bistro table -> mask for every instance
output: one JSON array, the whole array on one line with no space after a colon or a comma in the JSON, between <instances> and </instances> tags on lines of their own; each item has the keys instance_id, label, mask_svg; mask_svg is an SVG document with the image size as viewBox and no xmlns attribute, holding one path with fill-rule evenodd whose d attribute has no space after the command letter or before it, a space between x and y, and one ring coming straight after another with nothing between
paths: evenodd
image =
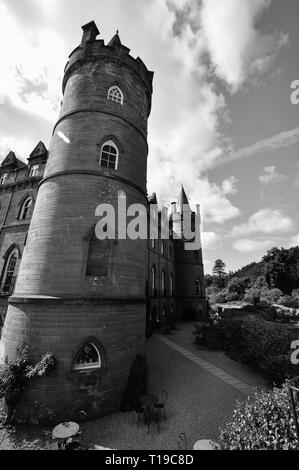
<instances>
[{"instance_id":1,"label":"bistro table","mask_svg":"<svg viewBox=\"0 0 299 470\"><path fill-rule=\"evenodd\" d=\"M198 440L193 446L193 450L219 450L220 448L220 446L216 443L212 441L207 439L202 439L204 440Z\"/></svg>"},{"instance_id":2,"label":"bistro table","mask_svg":"<svg viewBox=\"0 0 299 470\"><path fill-rule=\"evenodd\" d=\"M53 429L52 434L53 438L57 440L58 442L58 447L59 449L63 448L64 449L67 443L67 440L76 436L78 433L80 429L79 424L78 424L74 422L63 422L58 425Z\"/></svg>"}]
</instances>

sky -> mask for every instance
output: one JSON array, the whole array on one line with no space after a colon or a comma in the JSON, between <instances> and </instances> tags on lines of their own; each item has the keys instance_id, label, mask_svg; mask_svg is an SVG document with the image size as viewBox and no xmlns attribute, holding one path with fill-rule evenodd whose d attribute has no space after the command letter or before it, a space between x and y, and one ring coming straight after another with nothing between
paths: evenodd
<instances>
[{"instance_id":1,"label":"sky","mask_svg":"<svg viewBox=\"0 0 299 470\"><path fill-rule=\"evenodd\" d=\"M232 271L261 258L273 246L288 248L299 244L298 200L299 196L299 105L291 98L293 81L299 80L299 30L297 22L299 15L299 0L84 0L0 0L0 160L11 150L24 161L41 139L49 147L52 130L59 113L63 72L69 54L81 41L81 26L94 19L106 44L118 29L122 43L130 48L132 57L140 56L149 69L155 72L152 112L149 120L148 193L156 192L159 204L168 204L177 199L182 183L192 205L201 204L203 250L206 272L210 273L216 259L221 258Z\"/></svg>"}]
</instances>

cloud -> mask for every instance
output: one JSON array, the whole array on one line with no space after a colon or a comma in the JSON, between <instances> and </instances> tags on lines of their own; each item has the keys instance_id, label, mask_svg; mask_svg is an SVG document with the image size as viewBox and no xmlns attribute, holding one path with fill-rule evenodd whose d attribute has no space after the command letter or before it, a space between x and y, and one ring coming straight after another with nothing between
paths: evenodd
<instances>
[{"instance_id":1,"label":"cloud","mask_svg":"<svg viewBox=\"0 0 299 470\"><path fill-rule=\"evenodd\" d=\"M278 173L276 167L274 166L267 166L269 167L264 167L264 174L259 176L259 181L263 184L267 185L274 184L278 184L285 180L287 176Z\"/></svg>"},{"instance_id":2,"label":"cloud","mask_svg":"<svg viewBox=\"0 0 299 470\"><path fill-rule=\"evenodd\" d=\"M232 236L240 236L255 233L259 233L274 234L278 232L287 232L293 228L293 222L291 218L282 214L279 210L266 209L262 209L257 212L250 217L248 222L239 226L233 227L232 232Z\"/></svg>"},{"instance_id":3,"label":"cloud","mask_svg":"<svg viewBox=\"0 0 299 470\"><path fill-rule=\"evenodd\" d=\"M13 34L13 38L9 43L9 47L3 47L1 51L0 72L0 93L9 97L15 106L29 112L54 121L57 117L61 98L61 84L64 66L66 61L67 53L64 47L64 39L52 29L44 27L40 30L37 23L35 30L24 28L4 3L0 2L0 44L6 44L8 38Z\"/></svg>"},{"instance_id":4,"label":"cloud","mask_svg":"<svg viewBox=\"0 0 299 470\"><path fill-rule=\"evenodd\" d=\"M235 186L237 183L237 179L233 176L230 177L223 181L222 186L222 190L224 195L235 194L237 193L237 190Z\"/></svg>"},{"instance_id":5,"label":"cloud","mask_svg":"<svg viewBox=\"0 0 299 470\"><path fill-rule=\"evenodd\" d=\"M202 240L203 248L206 250L212 250L220 246L221 244L221 238L214 232L203 232L202 235Z\"/></svg>"},{"instance_id":6,"label":"cloud","mask_svg":"<svg viewBox=\"0 0 299 470\"><path fill-rule=\"evenodd\" d=\"M262 75L272 67L275 58L280 48L288 42L288 36L282 33L277 32L267 35L262 35L256 28L257 19L271 6L271 0L226 0L203 0L202 4L201 19L203 31L207 42L207 48L210 54L215 73L229 85L232 91L237 91L245 81L258 75Z\"/></svg>"},{"instance_id":7,"label":"cloud","mask_svg":"<svg viewBox=\"0 0 299 470\"><path fill-rule=\"evenodd\" d=\"M291 238L290 243L289 247L290 245L290 247L299 246L299 234Z\"/></svg>"},{"instance_id":8,"label":"cloud","mask_svg":"<svg viewBox=\"0 0 299 470\"><path fill-rule=\"evenodd\" d=\"M257 142L249 146L243 148L223 158L218 158L211 162L209 166L211 168L217 167L262 153L279 149L285 147L297 144L299 141L299 127L288 131L285 131L269 138L264 139Z\"/></svg>"},{"instance_id":9,"label":"cloud","mask_svg":"<svg viewBox=\"0 0 299 470\"><path fill-rule=\"evenodd\" d=\"M270 240L261 240L241 239L237 239L233 244L233 248L238 251L242 253L249 253L256 252L262 250L263 250L272 246L276 243Z\"/></svg>"}]
</instances>

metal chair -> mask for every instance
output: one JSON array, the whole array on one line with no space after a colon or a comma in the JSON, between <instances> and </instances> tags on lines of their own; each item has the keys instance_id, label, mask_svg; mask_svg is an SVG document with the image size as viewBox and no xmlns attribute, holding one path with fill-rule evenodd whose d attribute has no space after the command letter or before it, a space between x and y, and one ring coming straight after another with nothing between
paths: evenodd
<instances>
[{"instance_id":1,"label":"metal chair","mask_svg":"<svg viewBox=\"0 0 299 470\"><path fill-rule=\"evenodd\" d=\"M166 415L165 406L168 399L168 395L167 391L163 390L161 395L161 399L159 402L154 404L154 408L158 409L160 412L161 413L162 413L162 409L164 413L164 420L166 420Z\"/></svg>"},{"instance_id":2,"label":"metal chair","mask_svg":"<svg viewBox=\"0 0 299 470\"><path fill-rule=\"evenodd\" d=\"M289 391L290 396L293 415L296 430L298 442L299 442L299 376L292 379L287 382L287 386Z\"/></svg>"},{"instance_id":3,"label":"metal chair","mask_svg":"<svg viewBox=\"0 0 299 470\"><path fill-rule=\"evenodd\" d=\"M179 450L187 450L187 438L185 433L181 433L178 438L178 444Z\"/></svg>"}]
</instances>

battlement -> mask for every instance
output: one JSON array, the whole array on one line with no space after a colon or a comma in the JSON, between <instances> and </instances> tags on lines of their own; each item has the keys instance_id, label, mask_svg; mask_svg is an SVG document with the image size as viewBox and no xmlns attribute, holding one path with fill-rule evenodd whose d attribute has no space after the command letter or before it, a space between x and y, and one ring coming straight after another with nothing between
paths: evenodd
<instances>
[{"instance_id":1,"label":"battlement","mask_svg":"<svg viewBox=\"0 0 299 470\"><path fill-rule=\"evenodd\" d=\"M95 62L103 60L105 62L112 61L117 63L122 66L126 66L132 69L139 77L146 87L148 96L152 95L152 84L154 72L148 70L142 60L138 56L136 59L130 55L130 49L123 45L120 40L118 33L111 39L109 43L105 45L104 40L100 39L96 39L99 31L94 22L93 21L82 27L83 31L83 36L80 46L76 47L69 57L69 60L65 68L65 73L63 81L63 94L68 80L71 74L85 63L90 62Z\"/></svg>"}]
</instances>

